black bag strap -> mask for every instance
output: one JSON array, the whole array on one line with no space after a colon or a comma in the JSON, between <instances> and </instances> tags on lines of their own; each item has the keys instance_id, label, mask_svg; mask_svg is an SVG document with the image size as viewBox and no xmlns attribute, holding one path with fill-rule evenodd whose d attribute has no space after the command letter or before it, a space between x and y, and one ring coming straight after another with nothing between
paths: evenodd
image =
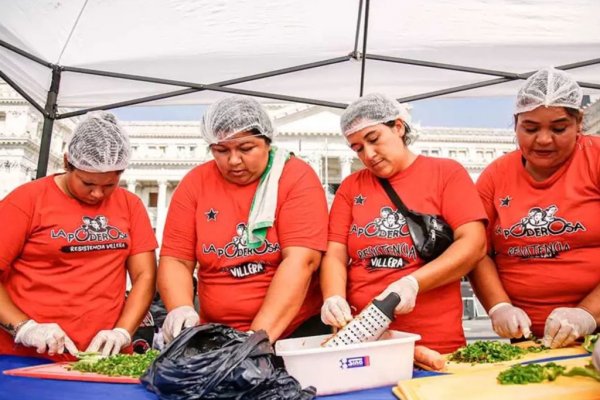
<instances>
[{"instance_id":1,"label":"black bag strap","mask_svg":"<svg viewBox=\"0 0 600 400\"><path fill-rule=\"evenodd\" d=\"M404 217L411 213L410 212L401 199L390 183L387 179L378 177L378 179L388 196Z\"/></svg>"}]
</instances>

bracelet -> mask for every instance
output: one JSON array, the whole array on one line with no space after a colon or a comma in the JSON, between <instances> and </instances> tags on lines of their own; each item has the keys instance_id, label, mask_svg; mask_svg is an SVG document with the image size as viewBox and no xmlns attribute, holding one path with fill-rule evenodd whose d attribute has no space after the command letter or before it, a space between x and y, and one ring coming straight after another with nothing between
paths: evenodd
<instances>
[{"instance_id":1,"label":"bracelet","mask_svg":"<svg viewBox=\"0 0 600 400\"><path fill-rule=\"evenodd\" d=\"M10 324L6 325L5 327L7 331L11 336L15 337L20 329L27 323L32 319L28 318L24 320L19 322L15 325L13 326Z\"/></svg>"}]
</instances>

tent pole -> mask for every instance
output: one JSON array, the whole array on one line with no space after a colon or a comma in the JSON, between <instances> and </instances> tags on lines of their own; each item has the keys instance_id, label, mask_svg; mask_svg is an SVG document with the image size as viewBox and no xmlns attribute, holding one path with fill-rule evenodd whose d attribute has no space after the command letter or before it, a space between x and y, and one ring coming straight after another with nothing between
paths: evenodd
<instances>
[{"instance_id":1,"label":"tent pole","mask_svg":"<svg viewBox=\"0 0 600 400\"><path fill-rule=\"evenodd\" d=\"M185 89L146 97L98 106L66 113L62 114L56 114L54 119L63 119L81 115L91 111L102 110L106 110L135 105L163 99L173 97L194 93L205 90L229 93L287 101L291 102L316 105L333 108L343 109L347 108L347 104L327 101L323 101L315 99L281 95L270 93L231 88L209 85L201 85L203 89L195 88Z\"/></svg>"},{"instance_id":2,"label":"tent pole","mask_svg":"<svg viewBox=\"0 0 600 400\"><path fill-rule=\"evenodd\" d=\"M373 60L418 66L465 72L503 77L513 79L526 79L525 74L519 74L503 71L471 67L459 65L443 63L412 59L403 58L374 54L365 54L365 58Z\"/></svg>"},{"instance_id":3,"label":"tent pole","mask_svg":"<svg viewBox=\"0 0 600 400\"><path fill-rule=\"evenodd\" d=\"M30 96L19 86L13 81L3 72L0 69L0 78L6 82L10 86L20 95L27 101L43 115L45 116L46 114L45 110Z\"/></svg>"},{"instance_id":4,"label":"tent pole","mask_svg":"<svg viewBox=\"0 0 600 400\"><path fill-rule=\"evenodd\" d=\"M304 98L251 91L240 89L229 89L224 87L227 86L286 74L349 61L352 56L348 55L276 70L209 84L201 84L190 82L163 79L144 76L65 66L61 67L61 71L109 77L128 80L139 81L169 85L189 87L190 88L124 101L90 108L62 114L57 114L55 119L62 119L84 114L90 111L112 109L122 107L179 96L207 90L221 91L282 100L342 109L346 108L347 104Z\"/></svg>"},{"instance_id":5,"label":"tent pole","mask_svg":"<svg viewBox=\"0 0 600 400\"><path fill-rule=\"evenodd\" d=\"M402 103L426 99L441 96L447 94L455 93L474 89L483 87L490 86L512 81L514 79L506 78L495 78L497 79L488 80L475 83L471 84L463 85L439 90L406 97L395 99L399 102Z\"/></svg>"},{"instance_id":6,"label":"tent pole","mask_svg":"<svg viewBox=\"0 0 600 400\"><path fill-rule=\"evenodd\" d=\"M365 58L373 60L426 67L465 72L502 77L511 80L526 79L536 72L534 71L523 73L516 73L464 66L452 64L433 62L421 60L393 57L373 54L366 54ZM600 59L596 58L579 62L557 66L556 69L567 70L600 64ZM599 84L578 81L578 84L583 87L596 89L600 88Z\"/></svg>"},{"instance_id":7,"label":"tent pole","mask_svg":"<svg viewBox=\"0 0 600 400\"><path fill-rule=\"evenodd\" d=\"M19 48L8 43L3 40L0 40L0 47L3 47L24 57L30 60L49 68L53 67L54 65L38 57Z\"/></svg>"},{"instance_id":8,"label":"tent pole","mask_svg":"<svg viewBox=\"0 0 600 400\"><path fill-rule=\"evenodd\" d=\"M265 72L243 77L212 83L212 85L221 86L227 86L282 75L340 63L350 60L351 56L343 56L280 69ZM108 71L66 66L62 66L62 71L115 78L168 85L204 89L203 85L197 83L182 81L150 77L146 76L120 73Z\"/></svg>"},{"instance_id":9,"label":"tent pole","mask_svg":"<svg viewBox=\"0 0 600 400\"><path fill-rule=\"evenodd\" d=\"M363 95L364 89L364 83L366 63L367 40L368 26L369 14L370 0L366 0L365 9L365 15L363 41L363 50L361 60L361 70L360 93L360 97L364 96Z\"/></svg>"},{"instance_id":10,"label":"tent pole","mask_svg":"<svg viewBox=\"0 0 600 400\"><path fill-rule=\"evenodd\" d=\"M60 84L61 74L61 70L59 66L54 65L52 68L52 78L50 90L48 92L45 108L43 128L37 167L36 178L40 178L46 176L48 167L51 139L54 121L56 119L57 99Z\"/></svg>"},{"instance_id":11,"label":"tent pole","mask_svg":"<svg viewBox=\"0 0 600 400\"><path fill-rule=\"evenodd\" d=\"M356 28L355 39L354 49L352 54L354 58L357 58L358 47L359 37L361 22L362 14L363 0L360 0L359 3L358 12L358 16Z\"/></svg>"},{"instance_id":12,"label":"tent pole","mask_svg":"<svg viewBox=\"0 0 600 400\"><path fill-rule=\"evenodd\" d=\"M461 92L470 90L504 83L519 79L526 79L530 76L535 73L535 70L520 74L516 74L515 78L506 77L493 79L470 84L463 85L439 90L395 99L401 103L427 99L453 93ZM555 68L562 70L568 70L578 68L585 66L600 64L600 58L569 64L559 65ZM586 88L600 89L600 84L578 81L579 86Z\"/></svg>"}]
</instances>

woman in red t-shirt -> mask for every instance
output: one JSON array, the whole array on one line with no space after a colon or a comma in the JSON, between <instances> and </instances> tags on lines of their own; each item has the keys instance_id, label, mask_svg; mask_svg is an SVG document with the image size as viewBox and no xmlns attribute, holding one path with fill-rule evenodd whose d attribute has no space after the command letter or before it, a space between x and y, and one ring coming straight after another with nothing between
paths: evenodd
<instances>
[{"instance_id":1,"label":"woman in red t-shirt","mask_svg":"<svg viewBox=\"0 0 600 400\"><path fill-rule=\"evenodd\" d=\"M182 329L203 322L222 323L241 330L265 330L271 341L291 335L306 335L322 333L325 329L318 317L321 300L316 272L326 246L327 224L327 207L324 191L314 171L306 163L271 145L274 132L269 116L256 100L239 96L224 99L212 105L203 116L202 132L214 159L195 168L184 177L174 194L170 204L163 237L158 275L158 289L169 312L163 325L164 338L168 342L178 335ZM192 276L197 265L198 278L197 293L200 307L199 314L193 306Z\"/></svg>"},{"instance_id":2,"label":"woman in red t-shirt","mask_svg":"<svg viewBox=\"0 0 600 400\"><path fill-rule=\"evenodd\" d=\"M582 134L583 113L581 107L583 93L576 81L564 71L546 67L530 77L518 93L515 115L515 130L519 149L498 159L488 166L480 176L477 185L490 221L488 228L489 257L485 257L470 276L477 294L488 311L495 331L501 336L509 338L529 337L531 333L543 339L545 346L557 347L566 346L578 338L595 331L600 320L600 268L597 261L600 255L600 225L597 220L600 213L600 138Z\"/></svg>"},{"instance_id":3,"label":"woman in red t-shirt","mask_svg":"<svg viewBox=\"0 0 600 400\"><path fill-rule=\"evenodd\" d=\"M65 350L73 356L80 350L101 352L106 355L117 353L130 344L131 338L149 308L155 289L156 262L154 252L157 246L147 213L139 198L118 186L121 174L129 163L130 149L128 137L111 113L89 113L76 127L64 157L65 173L46 177L18 187L0 203L0 211L2 251L0 255L0 323L4 330L0 332L0 354L37 355L59 359L69 358ZM125 299L126 273L131 277L132 287L129 296Z\"/></svg>"},{"instance_id":4,"label":"woman in red t-shirt","mask_svg":"<svg viewBox=\"0 0 600 400\"><path fill-rule=\"evenodd\" d=\"M329 240L327 252L321 267L321 284L325 302L322 308L322 321L336 327L344 326L351 318L350 305L360 312L374 297L382 298L389 292L399 293L401 300L395 310L396 316L390 328L421 334L423 344L442 352L450 352L465 344L462 322L462 300L460 290L460 278L468 273L485 252L485 213L472 181L463 167L452 160L415 155L407 146L410 141L410 129L407 121L408 113L398 102L383 95L373 94L362 97L350 105L342 115L341 126L343 134L366 168L351 175L343 181L336 194L330 214ZM440 256L427 263L417 253L404 217L387 195L377 178L386 178L408 208L423 213L440 215L454 230L454 242Z\"/></svg>"}]
</instances>

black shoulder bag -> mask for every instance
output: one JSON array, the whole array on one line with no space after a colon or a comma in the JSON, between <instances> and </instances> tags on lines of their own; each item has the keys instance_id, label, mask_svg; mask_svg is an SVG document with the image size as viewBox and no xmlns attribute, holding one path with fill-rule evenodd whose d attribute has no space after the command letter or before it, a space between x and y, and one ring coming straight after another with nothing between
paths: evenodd
<instances>
[{"instance_id":1,"label":"black shoulder bag","mask_svg":"<svg viewBox=\"0 0 600 400\"><path fill-rule=\"evenodd\" d=\"M417 252L422 259L428 262L436 258L444 252L452 243L454 239L452 229L440 216L420 213L408 209L402 201L387 179L377 178L385 190L388 196L404 217Z\"/></svg>"}]
</instances>

